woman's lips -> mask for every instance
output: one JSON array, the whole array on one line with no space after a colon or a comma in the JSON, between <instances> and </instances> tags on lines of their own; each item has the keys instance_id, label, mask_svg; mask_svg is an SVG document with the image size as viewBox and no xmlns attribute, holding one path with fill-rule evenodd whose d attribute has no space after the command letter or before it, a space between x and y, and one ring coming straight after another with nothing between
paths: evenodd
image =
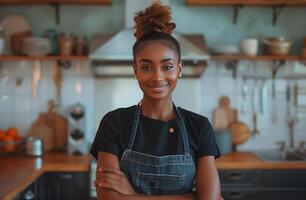
<instances>
[{"instance_id":1,"label":"woman's lips","mask_svg":"<svg viewBox=\"0 0 306 200\"><path fill-rule=\"evenodd\" d=\"M167 84L168 85L158 86L150 86L150 87L153 92L158 92L156 93L163 92L166 90L167 90L167 89L169 85Z\"/></svg>"}]
</instances>

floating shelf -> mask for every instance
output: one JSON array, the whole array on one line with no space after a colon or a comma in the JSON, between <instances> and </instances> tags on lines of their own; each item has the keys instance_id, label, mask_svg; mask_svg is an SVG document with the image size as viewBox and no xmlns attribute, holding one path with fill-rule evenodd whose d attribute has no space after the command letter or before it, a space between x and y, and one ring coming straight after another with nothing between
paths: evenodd
<instances>
[{"instance_id":1,"label":"floating shelf","mask_svg":"<svg viewBox=\"0 0 306 200\"><path fill-rule=\"evenodd\" d=\"M77 61L85 61L89 60L89 57L87 56L0 56L0 61L33 61L37 60L42 61L58 61L62 60Z\"/></svg>"},{"instance_id":2,"label":"floating shelf","mask_svg":"<svg viewBox=\"0 0 306 200\"><path fill-rule=\"evenodd\" d=\"M300 57L302 56L292 55L281 56L267 55L251 56L239 55L213 55L210 57L212 61L238 61L242 60L257 61L297 61L306 60L306 58Z\"/></svg>"},{"instance_id":3,"label":"floating shelf","mask_svg":"<svg viewBox=\"0 0 306 200\"><path fill-rule=\"evenodd\" d=\"M209 5L217 6L228 5L238 5L257 6L274 6L278 5L297 6L306 6L306 1L304 0L285 0L281 1L275 0L186 0L186 4L188 5L195 6L199 6L204 5L202 6Z\"/></svg>"}]
</instances>

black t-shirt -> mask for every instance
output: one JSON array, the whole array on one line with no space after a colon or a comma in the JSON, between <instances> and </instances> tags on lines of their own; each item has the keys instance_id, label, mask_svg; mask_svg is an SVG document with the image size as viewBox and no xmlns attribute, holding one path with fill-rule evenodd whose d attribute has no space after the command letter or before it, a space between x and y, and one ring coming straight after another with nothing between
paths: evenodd
<instances>
[{"instance_id":1,"label":"black t-shirt","mask_svg":"<svg viewBox=\"0 0 306 200\"><path fill-rule=\"evenodd\" d=\"M137 132L132 148L135 151L158 156L177 154L182 154L184 151L183 146L183 142L177 122L176 117L166 122L161 120L149 118L141 114L140 117ZM99 151L115 154L120 159L125 149L127 149L132 129L132 127L136 105L117 109L106 114L101 121L90 151L93 156L97 159ZM220 157L220 152L215 140L214 133L209 120L205 117L181 108L178 108L186 127L189 143L190 153L196 163L197 159L203 156L211 155L216 158ZM173 128L174 132L170 133L168 128Z\"/></svg>"}]
</instances>

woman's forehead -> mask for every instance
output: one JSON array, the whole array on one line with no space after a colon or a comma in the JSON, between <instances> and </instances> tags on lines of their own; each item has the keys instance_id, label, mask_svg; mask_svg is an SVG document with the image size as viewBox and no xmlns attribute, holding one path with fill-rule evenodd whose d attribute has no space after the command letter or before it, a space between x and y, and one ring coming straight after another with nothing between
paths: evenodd
<instances>
[{"instance_id":1,"label":"woman's forehead","mask_svg":"<svg viewBox=\"0 0 306 200\"><path fill-rule=\"evenodd\" d=\"M154 40L156 41L152 41L146 42L139 47L136 54L136 60L140 60L145 58L147 60L155 59L164 60L164 61L172 59L173 60L177 60L178 58L178 54L175 49L174 44L173 46L170 42L159 40Z\"/></svg>"}]
</instances>

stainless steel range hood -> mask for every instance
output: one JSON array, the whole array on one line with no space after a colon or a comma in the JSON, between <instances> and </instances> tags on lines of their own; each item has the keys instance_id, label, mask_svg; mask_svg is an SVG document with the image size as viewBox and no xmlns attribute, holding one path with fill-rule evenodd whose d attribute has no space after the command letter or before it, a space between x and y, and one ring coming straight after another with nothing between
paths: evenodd
<instances>
[{"instance_id":1,"label":"stainless steel range hood","mask_svg":"<svg viewBox=\"0 0 306 200\"><path fill-rule=\"evenodd\" d=\"M133 77L134 75L132 66L133 62L132 48L135 41L135 39L133 35L134 31L132 28L126 28L105 41L105 37L102 35L94 35L91 41L90 48L90 58L94 73L96 77ZM203 35L193 35L183 36L174 32L173 36L177 39L181 46L181 56L184 63L184 67L182 73L183 77L198 77L202 75L206 67L209 57L206 50L205 41ZM126 10L135 7L135 1L133 0L126 0ZM131 19L126 21L131 21L134 15L125 17ZM130 11L125 13L136 13ZM142 6L147 7L147 4ZM194 40L193 43L189 40ZM142 2L141 0L136 2Z\"/></svg>"}]
</instances>

